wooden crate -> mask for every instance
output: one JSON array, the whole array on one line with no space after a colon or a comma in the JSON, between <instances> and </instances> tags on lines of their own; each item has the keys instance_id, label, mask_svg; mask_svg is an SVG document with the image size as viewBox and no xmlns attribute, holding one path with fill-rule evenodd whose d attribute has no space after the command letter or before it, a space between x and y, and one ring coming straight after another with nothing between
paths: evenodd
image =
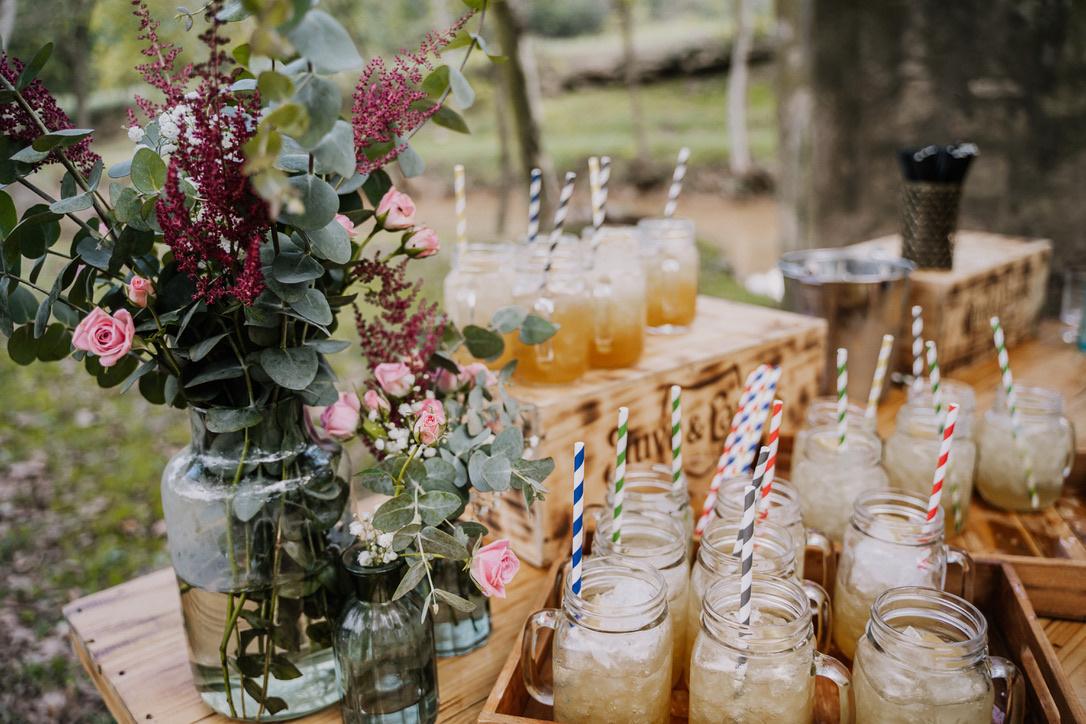
<instances>
[{"instance_id":1,"label":"wooden crate","mask_svg":"<svg viewBox=\"0 0 1086 724\"><path fill-rule=\"evenodd\" d=\"M1032 239L973 231L959 231L956 236L952 270L918 270L910 275L909 304L923 307L924 337L936 341L941 367L946 371L993 353L992 334L989 321L992 316L999 315L1009 346L1035 335L1040 311L1044 303L1052 246L1048 239ZM902 371L911 372L911 318L908 311L898 340L898 363ZM852 247L895 256L900 254L901 236L892 235L858 244Z\"/></svg>"},{"instance_id":2,"label":"wooden crate","mask_svg":"<svg viewBox=\"0 0 1086 724\"><path fill-rule=\"evenodd\" d=\"M592 370L578 383L556 387L516 387L512 394L530 408L532 433L540 436L539 457L554 456L557 466L549 479L547 499L528 512L518 496L507 496L482 518L496 535L512 539L517 554L532 565L545 566L566 553L572 506L572 451L575 440L586 442L586 504L602 502L613 467L618 408L626 405L630 409L628 455L629 464L647 461L670 462L669 385L683 386L684 441L683 463L695 504L700 506L720 452L746 375L761 363L782 365L779 395L787 401L781 436L791 435L799 426L808 401L817 395L827 333L824 320L700 296L694 328L682 336L649 336L643 358L636 367L619 370Z\"/></svg>"},{"instance_id":3,"label":"wooden crate","mask_svg":"<svg viewBox=\"0 0 1086 724\"><path fill-rule=\"evenodd\" d=\"M976 556L974 602L988 619L990 653L1010 658L1024 674L1027 692L1026 721L1047 724L1075 722L1086 724L1086 709L1064 671L1038 616L1079 621L1086 620L1086 563L1013 556ZM521 654L522 637L516 641L478 719L481 724L541 724L554 721L552 709L533 700L524 687ZM560 579L564 572L563 562L552 565L549 587L540 588L537 609L560 607ZM814 721L837 721L836 691L820 681ZM679 688L672 694L672 723L686 722L687 692ZM947 590L955 590L958 582L950 578L947 583ZM543 650L541 662L545 665L549 659L549 650Z\"/></svg>"}]
</instances>

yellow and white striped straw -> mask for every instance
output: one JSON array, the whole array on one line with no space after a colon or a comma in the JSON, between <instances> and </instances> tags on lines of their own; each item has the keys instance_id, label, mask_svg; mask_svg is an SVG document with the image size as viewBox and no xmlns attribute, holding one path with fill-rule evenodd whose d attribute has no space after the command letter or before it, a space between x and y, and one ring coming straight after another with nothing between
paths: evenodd
<instances>
[{"instance_id":1,"label":"yellow and white striped straw","mask_svg":"<svg viewBox=\"0 0 1086 724\"><path fill-rule=\"evenodd\" d=\"M881 395L892 349L894 340L893 335L887 334L883 337L868 399L865 417L869 419L875 419L878 405Z\"/></svg>"},{"instance_id":2,"label":"yellow and white striped straw","mask_svg":"<svg viewBox=\"0 0 1086 724\"><path fill-rule=\"evenodd\" d=\"M454 188L455 204L456 226L456 239L458 244L462 249L467 242L466 228L467 230L466 208L465 173L463 164L456 164L454 167Z\"/></svg>"}]
</instances>

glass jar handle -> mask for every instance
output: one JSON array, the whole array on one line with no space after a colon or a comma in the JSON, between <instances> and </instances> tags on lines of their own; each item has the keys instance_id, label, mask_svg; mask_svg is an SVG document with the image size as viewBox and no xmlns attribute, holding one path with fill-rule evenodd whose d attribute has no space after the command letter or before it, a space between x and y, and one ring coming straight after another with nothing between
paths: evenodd
<instances>
[{"instance_id":1,"label":"glass jar handle","mask_svg":"<svg viewBox=\"0 0 1086 724\"><path fill-rule=\"evenodd\" d=\"M955 564L959 566L961 570L961 587L960 596L971 602L974 596L974 574L975 568L973 560L971 556L968 552L961 548L954 546L945 545L947 561L947 565ZM945 579L943 587L945 588Z\"/></svg>"},{"instance_id":2,"label":"glass jar handle","mask_svg":"<svg viewBox=\"0 0 1086 724\"><path fill-rule=\"evenodd\" d=\"M613 306L614 289L609 276L603 275L592 287L594 338L596 347L599 352L605 354L610 353L613 343L613 331L614 327L613 314Z\"/></svg>"},{"instance_id":3,"label":"glass jar handle","mask_svg":"<svg viewBox=\"0 0 1086 724\"><path fill-rule=\"evenodd\" d=\"M1060 416L1060 425L1066 429L1069 439L1069 443L1067 447L1067 454L1065 458L1065 464L1061 472L1063 481L1067 480L1071 473L1076 460L1077 450L1077 434L1073 423L1068 417Z\"/></svg>"},{"instance_id":4,"label":"glass jar handle","mask_svg":"<svg viewBox=\"0 0 1086 724\"><path fill-rule=\"evenodd\" d=\"M816 648L820 650L828 649L830 637L833 629L832 622L832 613L829 595L823 587L809 580L803 580L801 584L807 596L814 621Z\"/></svg>"},{"instance_id":5,"label":"glass jar handle","mask_svg":"<svg viewBox=\"0 0 1086 724\"><path fill-rule=\"evenodd\" d=\"M556 631L561 612L557 609L542 609L531 614L525 623L522 639L521 666L524 683L527 691L532 698L545 705L553 705L554 699L553 685L542 684L539 670L540 662L536 655L541 630L546 629Z\"/></svg>"},{"instance_id":6,"label":"glass jar handle","mask_svg":"<svg viewBox=\"0 0 1086 724\"><path fill-rule=\"evenodd\" d=\"M850 700L851 679L848 669L835 658L816 652L815 657L815 668L816 676L825 678L834 683L838 689L839 707L839 723L844 724L851 724L853 718Z\"/></svg>"},{"instance_id":7,"label":"glass jar handle","mask_svg":"<svg viewBox=\"0 0 1086 724\"><path fill-rule=\"evenodd\" d=\"M541 366L546 366L552 364L555 358L554 341L556 337L557 333L544 342L534 345L533 350L537 363ZM551 323L555 307L553 300L545 296L540 296L533 305L533 310L538 316Z\"/></svg>"},{"instance_id":8,"label":"glass jar handle","mask_svg":"<svg viewBox=\"0 0 1086 724\"><path fill-rule=\"evenodd\" d=\"M1005 690L1001 701L997 701L996 707L1003 715L1002 721L1008 724L1020 724L1024 721L1025 701L1025 692L1024 679L1019 669L1010 661L1002 657L992 656L988 659L992 679L1002 679L1005 683Z\"/></svg>"},{"instance_id":9,"label":"glass jar handle","mask_svg":"<svg viewBox=\"0 0 1086 724\"><path fill-rule=\"evenodd\" d=\"M805 528L806 542L806 548L813 548L817 550L821 557L821 576L819 583L825 588L831 584L832 579L829 575L832 573L831 568L834 559L833 552L833 546L831 542L825 534L818 530L813 528Z\"/></svg>"}]
</instances>

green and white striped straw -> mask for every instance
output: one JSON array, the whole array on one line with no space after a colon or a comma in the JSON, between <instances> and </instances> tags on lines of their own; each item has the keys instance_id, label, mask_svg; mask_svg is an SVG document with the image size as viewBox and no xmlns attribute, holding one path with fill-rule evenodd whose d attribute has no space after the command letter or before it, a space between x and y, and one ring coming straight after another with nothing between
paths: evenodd
<instances>
[{"instance_id":1,"label":"green and white striped straw","mask_svg":"<svg viewBox=\"0 0 1086 724\"><path fill-rule=\"evenodd\" d=\"M673 482L677 488L683 476L682 449L682 419L681 396L681 386L673 385L670 389L671 412L672 456L672 474Z\"/></svg>"},{"instance_id":2,"label":"green and white striped straw","mask_svg":"<svg viewBox=\"0 0 1086 724\"><path fill-rule=\"evenodd\" d=\"M1012 421L1012 433L1021 455L1025 469L1027 482L1027 490L1030 497L1030 506L1035 509L1039 507L1039 498L1034 475L1028 453L1023 444L1020 414L1017 408L1017 397L1012 375L1009 364L1009 357L1005 344L1004 334L998 316L993 316L990 321L993 330L995 346L997 350L998 362L1002 377L1002 384L1006 398L1006 404Z\"/></svg>"},{"instance_id":3,"label":"green and white striped straw","mask_svg":"<svg viewBox=\"0 0 1086 724\"><path fill-rule=\"evenodd\" d=\"M624 496L624 488L628 435L628 407L620 407L618 414L618 429L613 501L612 520L612 540L615 544L621 542L622 515Z\"/></svg>"},{"instance_id":4,"label":"green and white striped straw","mask_svg":"<svg viewBox=\"0 0 1086 724\"><path fill-rule=\"evenodd\" d=\"M837 367L837 421L838 443L839 450L847 447L847 408L848 404L847 393L847 349L840 347L837 351L836 363Z\"/></svg>"}]
</instances>

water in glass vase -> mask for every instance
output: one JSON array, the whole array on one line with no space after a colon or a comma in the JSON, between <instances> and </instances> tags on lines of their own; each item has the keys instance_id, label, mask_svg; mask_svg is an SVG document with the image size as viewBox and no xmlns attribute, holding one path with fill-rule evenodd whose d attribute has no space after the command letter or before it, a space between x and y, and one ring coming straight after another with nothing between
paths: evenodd
<instances>
[{"instance_id":1,"label":"water in glass vase","mask_svg":"<svg viewBox=\"0 0 1086 724\"><path fill-rule=\"evenodd\" d=\"M475 604L475 609L469 612L458 611L440 601L438 610L434 617L434 634L436 651L439 658L463 655L486 644L491 633L491 625L489 601L480 591L460 564L443 560L436 560L432 572L435 587L453 592Z\"/></svg>"}]
</instances>

